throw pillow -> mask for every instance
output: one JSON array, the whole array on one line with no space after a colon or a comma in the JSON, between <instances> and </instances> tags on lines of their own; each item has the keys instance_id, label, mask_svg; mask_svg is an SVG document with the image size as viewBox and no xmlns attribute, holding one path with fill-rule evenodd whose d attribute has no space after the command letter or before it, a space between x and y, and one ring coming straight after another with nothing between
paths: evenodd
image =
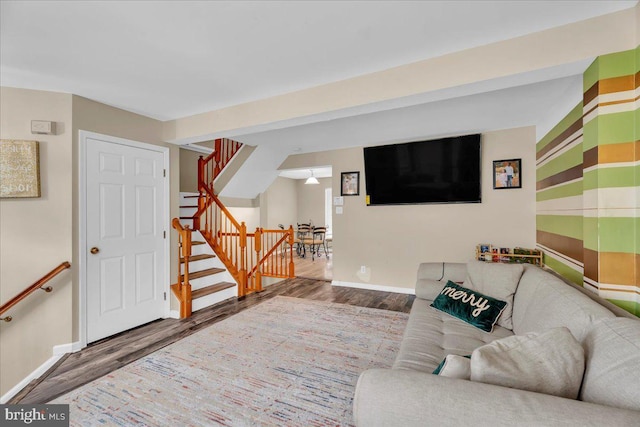
<instances>
[{"instance_id":1,"label":"throw pillow","mask_svg":"<svg viewBox=\"0 0 640 427\"><path fill-rule=\"evenodd\" d=\"M539 333L531 333L524 335L516 335L494 341L478 348L471 355L471 380L491 384L548 394L573 399L577 399L585 367L584 351L581 345L566 327L558 327Z\"/></svg>"},{"instance_id":2,"label":"throw pillow","mask_svg":"<svg viewBox=\"0 0 640 427\"><path fill-rule=\"evenodd\" d=\"M507 306L498 320L497 324L511 330L513 329L512 316L513 299L520 279L524 270L523 266L519 264L509 264L491 263L476 261L470 261L467 265L468 276L464 283L465 286L493 297L507 302Z\"/></svg>"},{"instance_id":3,"label":"throw pillow","mask_svg":"<svg viewBox=\"0 0 640 427\"><path fill-rule=\"evenodd\" d=\"M583 342L585 357L588 361L585 371L580 393L580 400L616 407L640 411L640 320L618 317L603 319L596 323L587 335Z\"/></svg>"},{"instance_id":4,"label":"throw pillow","mask_svg":"<svg viewBox=\"0 0 640 427\"><path fill-rule=\"evenodd\" d=\"M445 357L438 367L434 370L433 374L453 378L469 380L470 378L470 355L462 356L451 354Z\"/></svg>"},{"instance_id":5,"label":"throw pillow","mask_svg":"<svg viewBox=\"0 0 640 427\"><path fill-rule=\"evenodd\" d=\"M491 297L448 281L446 285L432 303L431 306L439 310L462 320L486 332L492 332L494 326L498 318L506 306L506 302Z\"/></svg>"}]
</instances>

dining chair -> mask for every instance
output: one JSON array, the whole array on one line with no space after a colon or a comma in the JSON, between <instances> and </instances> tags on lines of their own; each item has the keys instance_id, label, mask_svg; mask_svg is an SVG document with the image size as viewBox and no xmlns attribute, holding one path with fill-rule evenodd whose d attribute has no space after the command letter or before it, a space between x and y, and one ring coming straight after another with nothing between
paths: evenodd
<instances>
[{"instance_id":1,"label":"dining chair","mask_svg":"<svg viewBox=\"0 0 640 427\"><path fill-rule=\"evenodd\" d=\"M324 249L325 256L328 258L328 253L327 249L325 235L326 237L326 227L314 227L311 232L309 237L302 239L303 247L303 258L306 254L306 247L309 247L312 257L312 261L314 261L316 257L320 257L320 248Z\"/></svg>"},{"instance_id":2,"label":"dining chair","mask_svg":"<svg viewBox=\"0 0 640 427\"><path fill-rule=\"evenodd\" d=\"M303 241L311 236L312 227L310 223L304 223L302 224L298 223L294 243L296 250L296 254L301 257L304 257L305 253L305 249Z\"/></svg>"}]
</instances>

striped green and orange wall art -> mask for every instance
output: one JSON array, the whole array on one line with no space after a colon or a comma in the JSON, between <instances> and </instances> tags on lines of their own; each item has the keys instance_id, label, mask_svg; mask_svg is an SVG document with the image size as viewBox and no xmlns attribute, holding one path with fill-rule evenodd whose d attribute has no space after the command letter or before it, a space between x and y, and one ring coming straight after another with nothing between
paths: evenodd
<instances>
[{"instance_id":1,"label":"striped green and orange wall art","mask_svg":"<svg viewBox=\"0 0 640 427\"><path fill-rule=\"evenodd\" d=\"M639 82L637 57L640 45L637 49L598 57L584 74L584 217L585 243L584 247L585 265L584 284L588 287L630 311L640 315L639 261L640 255L638 196L640 185L636 178L640 164L640 154L638 136L636 132L638 108Z\"/></svg>"},{"instance_id":2,"label":"striped green and orange wall art","mask_svg":"<svg viewBox=\"0 0 640 427\"><path fill-rule=\"evenodd\" d=\"M582 123L583 105L580 103L546 135L537 143L536 170L537 244L545 252L545 264L575 283L582 284L584 267L583 256L583 141L583 127Z\"/></svg>"},{"instance_id":3,"label":"striped green and orange wall art","mask_svg":"<svg viewBox=\"0 0 640 427\"><path fill-rule=\"evenodd\" d=\"M546 264L570 280L580 284L640 317L640 71L640 46L633 50L599 56L585 72L583 78L584 87L583 102L576 106L561 122L537 143L537 243L546 253Z\"/></svg>"}]
</instances>

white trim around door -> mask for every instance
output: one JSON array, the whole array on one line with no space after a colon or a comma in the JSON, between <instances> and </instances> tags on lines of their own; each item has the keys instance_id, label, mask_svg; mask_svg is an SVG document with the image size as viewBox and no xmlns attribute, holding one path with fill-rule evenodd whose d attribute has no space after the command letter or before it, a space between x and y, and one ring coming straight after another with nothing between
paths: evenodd
<instances>
[{"instance_id":1,"label":"white trim around door","mask_svg":"<svg viewBox=\"0 0 640 427\"><path fill-rule=\"evenodd\" d=\"M98 139L105 142L149 150L162 153L164 162L164 173L166 178L164 182L164 202L163 227L165 232L164 247L163 289L165 293L164 310L164 317L170 317L171 313L170 306L170 183L170 173L169 148L106 135L80 130L78 136L79 140L78 171L78 257L79 279L79 292L78 296L79 304L79 338L80 348L86 347L87 343L87 231L87 173L86 160L88 139Z\"/></svg>"}]
</instances>

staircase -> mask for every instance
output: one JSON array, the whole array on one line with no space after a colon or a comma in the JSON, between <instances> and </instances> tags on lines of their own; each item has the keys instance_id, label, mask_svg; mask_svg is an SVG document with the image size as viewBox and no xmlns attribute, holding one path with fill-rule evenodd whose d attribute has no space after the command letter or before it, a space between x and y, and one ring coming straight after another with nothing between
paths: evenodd
<instances>
[{"instance_id":1,"label":"staircase","mask_svg":"<svg viewBox=\"0 0 640 427\"><path fill-rule=\"evenodd\" d=\"M227 299L237 297L237 284L226 268L202 236L198 230L192 230L191 255L188 259L188 268L191 287L192 311L196 311ZM199 195L195 193L180 193L180 223L193 229L193 217L197 211L197 203ZM185 257L180 256L180 270L181 278L184 282L185 264Z\"/></svg>"},{"instance_id":2,"label":"staircase","mask_svg":"<svg viewBox=\"0 0 640 427\"><path fill-rule=\"evenodd\" d=\"M247 232L245 222L239 223L217 197L214 191L215 179L241 147L240 143L227 139L217 139L215 143L215 151L209 156L198 160L198 194L181 194L180 218L175 218L172 223L179 234L180 252L178 282L171 286L173 292L180 302L180 318L189 317L193 311L235 296L242 297L250 293L262 291L262 277L290 278L294 276L293 249L293 227L286 230L265 230L259 227L253 232Z\"/></svg>"}]
</instances>

